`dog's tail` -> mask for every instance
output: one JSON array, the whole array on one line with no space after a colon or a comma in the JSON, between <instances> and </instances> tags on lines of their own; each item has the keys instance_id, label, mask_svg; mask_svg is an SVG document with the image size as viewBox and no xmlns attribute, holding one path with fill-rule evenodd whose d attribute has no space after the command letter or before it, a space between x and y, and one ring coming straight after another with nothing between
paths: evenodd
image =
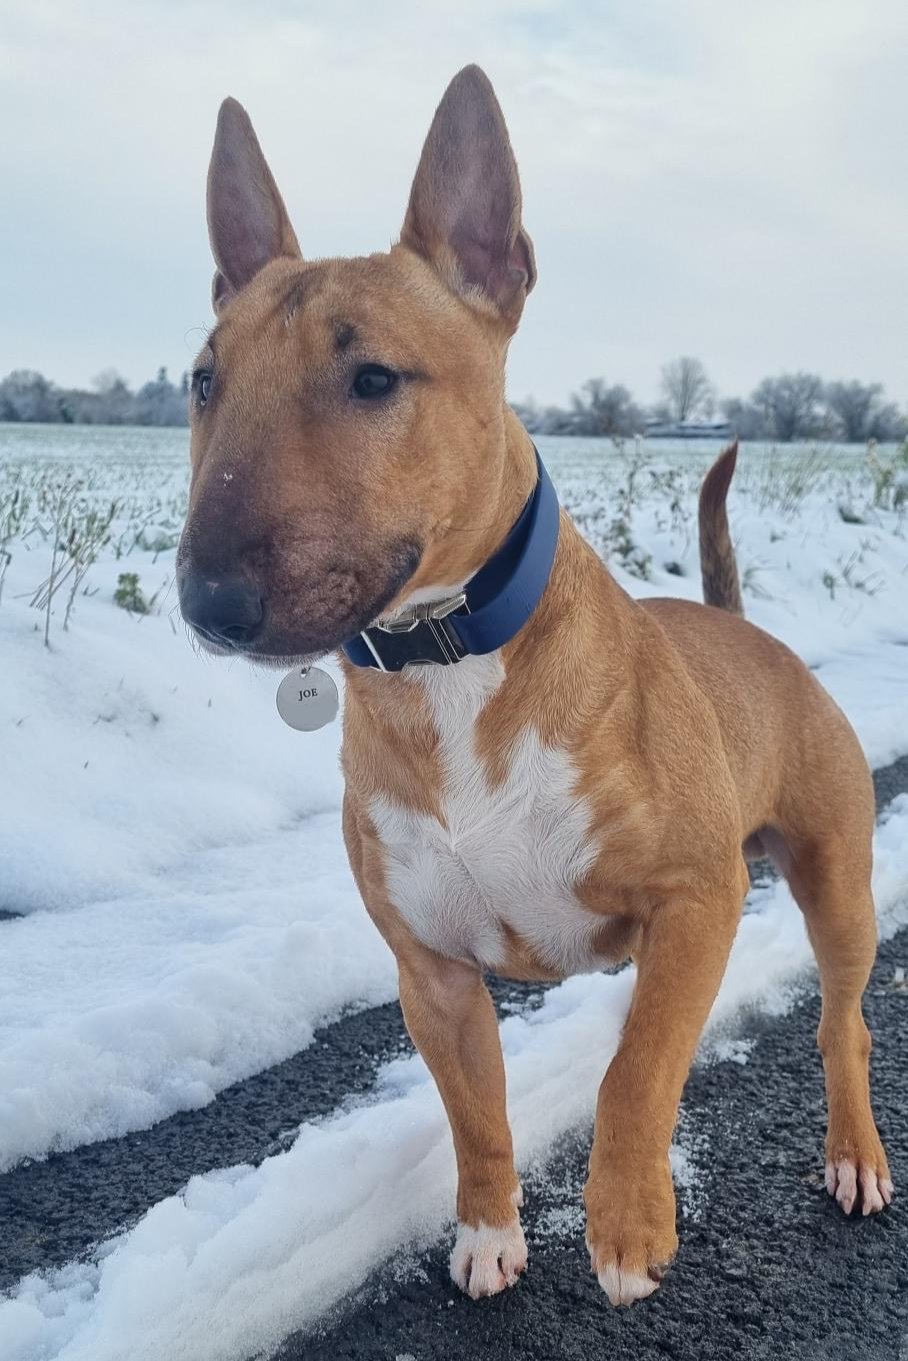
<instances>
[{"instance_id":1,"label":"dog's tail","mask_svg":"<svg viewBox=\"0 0 908 1361\"><path fill-rule=\"evenodd\" d=\"M702 485L699 500L699 537L704 603L742 615L744 613L736 561L730 535L726 507L726 498L737 460L738 444L737 439L722 452L710 469Z\"/></svg>"}]
</instances>

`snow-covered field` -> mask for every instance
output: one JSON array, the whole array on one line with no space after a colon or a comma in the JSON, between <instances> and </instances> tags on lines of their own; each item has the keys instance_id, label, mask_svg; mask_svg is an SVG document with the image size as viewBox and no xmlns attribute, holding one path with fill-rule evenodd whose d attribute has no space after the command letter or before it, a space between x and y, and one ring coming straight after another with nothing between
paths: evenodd
<instances>
[{"instance_id":1,"label":"snow-covered field","mask_svg":"<svg viewBox=\"0 0 908 1361\"><path fill-rule=\"evenodd\" d=\"M0 427L0 568L9 554L0 603L2 788L0 912L24 914L0 923L0 1172L21 1160L148 1126L297 1051L346 1007L376 1004L395 996L394 962L364 914L346 866L339 826L338 726L306 736L283 727L274 708L275 677L196 656L176 615L172 560L186 493L186 432ZM419 1059L388 1063L373 1098L302 1129L293 1147L256 1168L235 1167L193 1181L87 1262L25 1281L0 1306L0 1361L243 1358L266 1348L336 1300L387 1253L437 1237L453 1204L453 1156L439 1100ZM908 459L897 450L744 448L730 500L748 616L794 646L844 707L875 766L908 752ZM698 481L716 449L541 440L540 449L568 507L631 593L699 596L695 518ZM541 1008L503 1022L513 1126L521 1165L540 1160L559 1133L588 1119L601 1076L617 1041L633 981L630 972L571 980L548 993ZM711 1024L726 1026L744 1001L778 1009L810 957L799 915L781 886L755 890ZM901 798L878 831L875 885L883 932L908 919L908 798ZM42 610L39 589L50 571L55 519L81 579L64 627L71 576ZM135 573L150 610L142 615L116 606L113 596L123 573Z\"/></svg>"}]
</instances>

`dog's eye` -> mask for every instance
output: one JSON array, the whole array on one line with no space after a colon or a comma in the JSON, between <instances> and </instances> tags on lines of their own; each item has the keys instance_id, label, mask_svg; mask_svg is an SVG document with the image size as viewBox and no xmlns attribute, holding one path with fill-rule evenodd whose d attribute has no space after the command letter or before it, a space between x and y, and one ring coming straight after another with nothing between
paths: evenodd
<instances>
[{"instance_id":1,"label":"dog's eye","mask_svg":"<svg viewBox=\"0 0 908 1361\"><path fill-rule=\"evenodd\" d=\"M372 399L384 396L390 393L397 381L397 374L381 365L363 365L356 373L352 386L352 392L357 397L365 399Z\"/></svg>"},{"instance_id":2,"label":"dog's eye","mask_svg":"<svg viewBox=\"0 0 908 1361\"><path fill-rule=\"evenodd\" d=\"M212 380L212 376L210 372L206 370L200 370L196 375L199 406L205 406L209 398Z\"/></svg>"}]
</instances>

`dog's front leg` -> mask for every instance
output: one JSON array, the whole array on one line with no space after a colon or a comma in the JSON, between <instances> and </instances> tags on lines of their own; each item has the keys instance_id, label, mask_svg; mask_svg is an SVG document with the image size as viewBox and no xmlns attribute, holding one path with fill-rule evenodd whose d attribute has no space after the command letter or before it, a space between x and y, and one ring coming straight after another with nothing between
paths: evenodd
<instances>
[{"instance_id":1,"label":"dog's front leg","mask_svg":"<svg viewBox=\"0 0 908 1361\"><path fill-rule=\"evenodd\" d=\"M613 1305L629 1304L654 1292L678 1247L669 1151L680 1098L697 1041L719 987L740 914L743 889L703 903L669 902L655 908L644 928L636 955L638 974L634 995L620 1044L600 1088L589 1174L584 1193L587 1215L587 1240L593 1269Z\"/></svg>"},{"instance_id":2,"label":"dog's front leg","mask_svg":"<svg viewBox=\"0 0 908 1361\"><path fill-rule=\"evenodd\" d=\"M437 954L416 939L390 901L386 879L386 855L368 818L358 813L348 788L343 811L344 835L352 869L367 909L398 960L400 1001L409 1034L434 1077L448 1115L454 1142L458 1173L457 1213L459 1230L451 1258L451 1278L474 1298L494 1294L513 1283L526 1267L527 1253L518 1211L521 1198L506 1110L505 1075L496 1014L478 968Z\"/></svg>"},{"instance_id":3,"label":"dog's front leg","mask_svg":"<svg viewBox=\"0 0 908 1361\"><path fill-rule=\"evenodd\" d=\"M506 1113L505 1076L495 1009L478 969L443 958L420 946L399 955L401 1005L411 1038L433 1074L449 1117L455 1147L458 1172L457 1212L459 1229L450 1262L452 1279L474 1298L493 1294L514 1283L526 1267L527 1251L519 1218L520 1188L514 1167L512 1141Z\"/></svg>"}]
</instances>

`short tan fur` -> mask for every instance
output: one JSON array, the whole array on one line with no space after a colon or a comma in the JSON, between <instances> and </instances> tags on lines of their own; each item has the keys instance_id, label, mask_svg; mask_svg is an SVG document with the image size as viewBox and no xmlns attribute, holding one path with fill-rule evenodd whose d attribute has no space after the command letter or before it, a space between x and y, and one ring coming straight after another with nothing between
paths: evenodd
<instances>
[{"instance_id":1,"label":"short tan fur","mask_svg":"<svg viewBox=\"0 0 908 1361\"><path fill-rule=\"evenodd\" d=\"M622 590L564 513L551 581L529 623L493 659L471 658L436 675L387 675L346 665L344 839L365 906L399 960L401 1001L410 1034L434 1074L450 1120L458 1164L458 1237L451 1273L474 1296L511 1285L526 1265L498 1031L482 967L530 980L634 957L635 992L618 1050L602 1080L585 1196L591 1265L612 1302L624 1305L653 1292L678 1248L669 1149L683 1084L727 962L748 884L745 859L767 853L778 863L804 913L819 967L823 1001L819 1038L828 1094L827 1186L845 1210L881 1211L893 1192L868 1093L870 1038L860 1008L877 941L870 880L874 801L868 768L848 721L793 652L745 620L724 505L738 451L732 446L708 473L699 504L705 606L669 599L636 602ZM537 273L507 131L490 83L476 66L456 75L434 116L397 246L367 258L305 262L246 113L231 99L221 109L207 192L218 323L198 361L192 408L192 492L178 563L184 612L216 650L282 666L328 653L380 616L465 583L502 542L536 480L532 442L504 401L505 355ZM229 587L247 610L233 631L213 636L192 614L193 591ZM371 364L394 375L380 400L357 396L357 375ZM507 852L515 869L509 881L495 857ZM552 856L532 858L543 835Z\"/></svg>"}]
</instances>

